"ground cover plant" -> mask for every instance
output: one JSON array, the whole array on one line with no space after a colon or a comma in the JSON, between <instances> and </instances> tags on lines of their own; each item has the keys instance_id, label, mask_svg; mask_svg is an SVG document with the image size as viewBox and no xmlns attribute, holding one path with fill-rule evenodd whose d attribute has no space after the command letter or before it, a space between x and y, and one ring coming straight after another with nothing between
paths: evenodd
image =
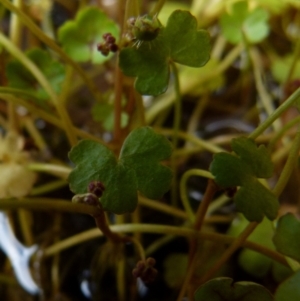
<instances>
[{"instance_id":1,"label":"ground cover plant","mask_svg":"<svg viewBox=\"0 0 300 301\"><path fill-rule=\"evenodd\" d=\"M0 148L0 300L193 300L300 301L299 279L300 275L299 164L300 135L299 128L300 71L299 67L300 37L300 4L293 0L240 0L175 2L103 1L44 1L0 0L1 31L0 36L0 125L1 129Z\"/></svg>"}]
</instances>

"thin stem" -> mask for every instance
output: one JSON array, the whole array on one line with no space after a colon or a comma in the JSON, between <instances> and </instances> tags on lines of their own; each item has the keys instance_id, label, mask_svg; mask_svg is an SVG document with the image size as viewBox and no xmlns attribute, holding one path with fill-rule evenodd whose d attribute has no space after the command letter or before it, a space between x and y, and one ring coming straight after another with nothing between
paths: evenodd
<instances>
[{"instance_id":1,"label":"thin stem","mask_svg":"<svg viewBox=\"0 0 300 301\"><path fill-rule=\"evenodd\" d=\"M183 211L177 208L175 208L169 205L165 204L164 203L149 199L141 195L138 196L140 206L141 205L158 211L163 212L170 215L183 219L187 219L187 214Z\"/></svg>"},{"instance_id":2,"label":"thin stem","mask_svg":"<svg viewBox=\"0 0 300 301\"><path fill-rule=\"evenodd\" d=\"M24 12L16 7L7 0L0 0L3 6L12 12L18 15L19 19L24 23L24 25L28 27L34 35L35 35L43 42L48 46L59 54L62 58L64 60L69 64L77 71L84 81L94 96L97 98L97 93L98 95L97 89L93 82L87 77L85 71L68 56L61 48L38 27Z\"/></svg>"},{"instance_id":3,"label":"thin stem","mask_svg":"<svg viewBox=\"0 0 300 301\"><path fill-rule=\"evenodd\" d=\"M200 232L204 221L205 215L207 211L209 205L218 189L217 186L213 180L209 179L208 182L207 187L202 200L199 206L195 217L194 228L197 232ZM184 296L194 272L196 267L195 263L197 259L197 245L198 239L192 239L190 243L189 258L189 263L185 278L184 284L182 285L177 301L181 301Z\"/></svg>"},{"instance_id":4,"label":"thin stem","mask_svg":"<svg viewBox=\"0 0 300 301\"><path fill-rule=\"evenodd\" d=\"M285 82L287 85L292 78L294 73L294 72L296 68L297 62L299 58L300 50L300 41L298 38L296 41L296 46L294 51L293 52L293 60L286 78ZM299 18L299 13L298 16Z\"/></svg>"},{"instance_id":5,"label":"thin stem","mask_svg":"<svg viewBox=\"0 0 300 301\"><path fill-rule=\"evenodd\" d=\"M30 193L30 196L34 196L41 195L48 193L61 188L69 184L64 180L57 180L55 181L49 182L47 183L33 188Z\"/></svg>"},{"instance_id":6,"label":"thin stem","mask_svg":"<svg viewBox=\"0 0 300 301\"><path fill-rule=\"evenodd\" d=\"M262 63L257 52L254 48L249 48L249 54L253 67L253 69L255 81L257 91L263 106L268 116L270 116L274 111L273 101L272 100L264 85L262 78L262 74L261 67ZM272 125L275 131L277 131L281 128L281 124L279 120L276 120Z\"/></svg>"},{"instance_id":7,"label":"thin stem","mask_svg":"<svg viewBox=\"0 0 300 301\"><path fill-rule=\"evenodd\" d=\"M194 226L194 229L198 231L202 231L201 230L208 207L213 198L214 194L216 193L218 189L216 184L215 183L212 179L209 179L208 182L206 190L202 200L196 214L196 218Z\"/></svg>"},{"instance_id":8,"label":"thin stem","mask_svg":"<svg viewBox=\"0 0 300 301\"><path fill-rule=\"evenodd\" d=\"M300 88L298 88L294 93L285 100L270 116L253 131L248 137L254 139L255 139L265 131L268 127L272 125L272 123L284 113L288 108L292 106L297 99L299 99L300 95Z\"/></svg>"},{"instance_id":9,"label":"thin stem","mask_svg":"<svg viewBox=\"0 0 300 301\"><path fill-rule=\"evenodd\" d=\"M201 139L195 136L182 131L179 131L178 133L178 137L181 139L189 141L198 146L202 147L203 149L208 151L212 153L216 153L221 152L226 150L214 144ZM171 136L175 135L174 131L171 129L159 128L155 128L157 132L158 132L164 135L171 135Z\"/></svg>"},{"instance_id":10,"label":"thin stem","mask_svg":"<svg viewBox=\"0 0 300 301\"><path fill-rule=\"evenodd\" d=\"M274 189L273 188L273 192L276 196L280 196L280 195L284 189L288 181L293 170L297 164L299 156L300 142L300 130L296 135L289 153L287 160Z\"/></svg>"},{"instance_id":11,"label":"thin stem","mask_svg":"<svg viewBox=\"0 0 300 301\"><path fill-rule=\"evenodd\" d=\"M27 168L31 169L29 170L44 172L49 173L55 175L64 179L68 179L67 178L72 170L70 167L69 167L58 165L43 163L32 163L27 165Z\"/></svg>"},{"instance_id":12,"label":"thin stem","mask_svg":"<svg viewBox=\"0 0 300 301\"><path fill-rule=\"evenodd\" d=\"M119 243L131 241L132 240L128 237L124 237L120 235L117 233L112 232L109 226L106 218L105 211L102 209L100 209L96 214L92 214L93 218L94 217L96 224L99 229L103 234L105 236L111 241L114 243ZM89 207L93 207L95 206L91 206Z\"/></svg>"},{"instance_id":13,"label":"thin stem","mask_svg":"<svg viewBox=\"0 0 300 301\"><path fill-rule=\"evenodd\" d=\"M84 204L75 204L68 200L54 199L41 197L33 198L26 197L21 200L12 198L10 199L0 199L0 210L12 210L21 208L25 209L43 211L55 211L73 213L89 214L90 215L98 213L100 211L96 207L88 206Z\"/></svg>"},{"instance_id":14,"label":"thin stem","mask_svg":"<svg viewBox=\"0 0 300 301\"><path fill-rule=\"evenodd\" d=\"M234 62L244 49L243 45L239 44L231 50L228 54L220 63L215 69L199 78L198 82L193 81L187 82L187 84L181 87L181 93L182 95L186 94L190 91L192 91L197 87L213 79L221 74L229 68ZM162 101L157 101L146 113L146 123L149 124L164 110L171 106L175 100L175 93L171 93L164 96Z\"/></svg>"},{"instance_id":15,"label":"thin stem","mask_svg":"<svg viewBox=\"0 0 300 301\"><path fill-rule=\"evenodd\" d=\"M27 97L25 96L32 98L36 100L38 100L38 99L34 93L26 90L20 89L9 87L0 87L0 93L6 93L20 95Z\"/></svg>"},{"instance_id":16,"label":"thin stem","mask_svg":"<svg viewBox=\"0 0 300 301\"><path fill-rule=\"evenodd\" d=\"M14 96L10 94L8 94L0 93L0 98L10 102L13 102L24 107L33 114L35 114L46 121L58 127L63 129L64 128L61 121L56 117L34 106L20 98ZM73 127L74 130L76 134L80 137L84 138L89 139L103 143L103 140L102 140L94 135L90 134L87 132L83 130Z\"/></svg>"},{"instance_id":17,"label":"thin stem","mask_svg":"<svg viewBox=\"0 0 300 301\"><path fill-rule=\"evenodd\" d=\"M24 124L31 137L33 138L35 144L38 148L42 152L48 149L48 147L43 137L34 124L34 122L32 118L27 116L23 118L22 121Z\"/></svg>"},{"instance_id":18,"label":"thin stem","mask_svg":"<svg viewBox=\"0 0 300 301\"><path fill-rule=\"evenodd\" d=\"M289 130L294 126L299 123L300 123L300 116L299 116L295 118L286 123L279 131L275 133L275 134L269 142L268 147L269 154L270 153L272 153L272 151L276 144L279 139Z\"/></svg>"},{"instance_id":19,"label":"thin stem","mask_svg":"<svg viewBox=\"0 0 300 301\"><path fill-rule=\"evenodd\" d=\"M257 227L258 223L256 222L250 222L244 230L239 236L239 237L232 242L227 250L223 253L221 257L213 266L201 279L201 283L203 283L209 280L223 265L231 256L235 251L241 247L249 236L254 230Z\"/></svg>"},{"instance_id":20,"label":"thin stem","mask_svg":"<svg viewBox=\"0 0 300 301\"><path fill-rule=\"evenodd\" d=\"M197 169L191 169L187 171L186 171L181 178L180 183L180 194L182 203L185 210L188 216L188 218L193 224L195 221L195 215L190 205L190 202L187 196L187 191L186 184L188 180L191 176L199 176L208 178L213 179L213 175L209 172L205 170Z\"/></svg>"},{"instance_id":21,"label":"thin stem","mask_svg":"<svg viewBox=\"0 0 300 301\"><path fill-rule=\"evenodd\" d=\"M197 256L193 256L193 257L189 264L189 267L185 275L184 281L181 287L180 293L179 294L176 300L178 301L182 301L184 297L186 291L194 272L195 266L196 268Z\"/></svg>"},{"instance_id":22,"label":"thin stem","mask_svg":"<svg viewBox=\"0 0 300 301\"><path fill-rule=\"evenodd\" d=\"M179 236L190 238L194 238L217 242L221 244L230 244L236 240L237 238L226 235L203 231L199 232L189 228L152 224L134 224L122 224L110 226L110 229L115 232L122 233L132 233L136 232L158 234L163 234ZM89 240L97 238L103 235L98 228L94 228L75 235L63 240L45 249L44 252L45 257L52 256L57 253ZM284 256L273 250L262 246L262 245L249 241L244 241L242 246L265 255L286 266L288 265ZM92 206L82 205L88 208Z\"/></svg>"},{"instance_id":23,"label":"thin stem","mask_svg":"<svg viewBox=\"0 0 300 301\"><path fill-rule=\"evenodd\" d=\"M71 146L75 145L77 143L77 139L73 129L71 121L68 115L64 106L60 102L56 94L51 85L47 79L38 67L29 59L25 56L26 55L8 40L4 35L0 33L0 43L16 58L28 69L39 83L45 90L47 92L62 120L62 124L63 124Z\"/></svg>"},{"instance_id":24,"label":"thin stem","mask_svg":"<svg viewBox=\"0 0 300 301\"><path fill-rule=\"evenodd\" d=\"M164 5L166 1L167 0L158 0L155 4L155 5L151 11L150 10L149 16L153 17L159 14L159 13Z\"/></svg>"}]
</instances>

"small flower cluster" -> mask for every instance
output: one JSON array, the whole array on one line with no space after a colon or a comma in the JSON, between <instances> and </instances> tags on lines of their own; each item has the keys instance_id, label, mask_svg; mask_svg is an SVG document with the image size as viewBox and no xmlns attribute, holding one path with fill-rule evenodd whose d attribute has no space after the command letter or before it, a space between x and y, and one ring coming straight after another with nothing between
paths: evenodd
<instances>
[{"instance_id":1,"label":"small flower cluster","mask_svg":"<svg viewBox=\"0 0 300 301\"><path fill-rule=\"evenodd\" d=\"M154 266L156 263L155 259L151 257L150 257L145 260L146 261L142 260L138 261L138 262L132 272L133 276L136 278L140 277L141 280L145 283L150 283L154 281L156 277L158 272L157 271L154 267Z\"/></svg>"},{"instance_id":2,"label":"small flower cluster","mask_svg":"<svg viewBox=\"0 0 300 301\"><path fill-rule=\"evenodd\" d=\"M88 184L88 193L80 194L75 195L72 199L72 202L77 203L81 203L86 204L92 206L100 206L99 198L101 197L105 189L105 188L102 182L98 181L93 181Z\"/></svg>"},{"instance_id":3,"label":"small flower cluster","mask_svg":"<svg viewBox=\"0 0 300 301\"><path fill-rule=\"evenodd\" d=\"M106 33L102 36L104 40L104 42L97 45L98 52L99 50L104 56L108 56L110 52L117 52L118 50L118 46L119 45L115 44L116 40L110 33Z\"/></svg>"}]
</instances>

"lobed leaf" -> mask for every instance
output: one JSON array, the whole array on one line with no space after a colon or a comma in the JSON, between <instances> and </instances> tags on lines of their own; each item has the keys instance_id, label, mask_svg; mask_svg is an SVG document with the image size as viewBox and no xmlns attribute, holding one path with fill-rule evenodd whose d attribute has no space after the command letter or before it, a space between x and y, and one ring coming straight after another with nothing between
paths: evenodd
<instances>
[{"instance_id":1,"label":"lobed leaf","mask_svg":"<svg viewBox=\"0 0 300 301\"><path fill-rule=\"evenodd\" d=\"M249 221L261 222L265 215L268 219L273 220L277 217L277 213L279 208L279 204L277 199L273 193L256 180L248 182L238 190L234 197L234 200L236 205L237 211L242 212Z\"/></svg>"},{"instance_id":2,"label":"lobed leaf","mask_svg":"<svg viewBox=\"0 0 300 301\"><path fill-rule=\"evenodd\" d=\"M172 60L180 64L192 67L200 67L206 64L209 59L210 45L210 38L208 32L205 30L197 30L197 20L187 11L175 10L171 15L168 20L164 33L165 41L168 46L169 50L169 55Z\"/></svg>"},{"instance_id":3,"label":"lobed leaf","mask_svg":"<svg viewBox=\"0 0 300 301\"><path fill-rule=\"evenodd\" d=\"M119 214L133 211L137 204L137 191L149 198L159 198L168 190L171 183L172 173L170 169L160 163L171 155L171 144L164 136L157 134L149 127L140 127L131 132L124 142L119 158L117 159L113 152L103 145L91 140L84 140L80 142L73 148L69 154L70 160L76 164L76 166L69 176L70 189L77 194L85 193L89 183L96 180L102 182L105 188L102 196L100 202L104 210L110 211Z\"/></svg>"},{"instance_id":4,"label":"lobed leaf","mask_svg":"<svg viewBox=\"0 0 300 301\"><path fill-rule=\"evenodd\" d=\"M16 60L12 60L7 64L6 69L6 74L8 81L8 86L16 88L23 89L34 94L39 99L43 101L49 99L49 96L43 88L42 88L37 80L25 66L20 62ZM57 61L52 59L48 52L43 50L39 48L35 48L26 52L26 56L40 69L48 80L55 92L60 93L62 83L65 77L65 67L61 63Z\"/></svg>"},{"instance_id":5,"label":"lobed leaf","mask_svg":"<svg viewBox=\"0 0 300 301\"><path fill-rule=\"evenodd\" d=\"M299 287L300 279L300 272L299 270L282 283L280 285L277 289L275 293L275 301L299 301L300 299L300 285Z\"/></svg>"},{"instance_id":6,"label":"lobed leaf","mask_svg":"<svg viewBox=\"0 0 300 301\"><path fill-rule=\"evenodd\" d=\"M231 144L232 149L241 159L244 162L252 169L254 175L259 178L268 178L272 176L273 172L273 164L271 160L270 155L267 149L264 145L260 145L258 148L254 141L254 140L244 137L232 139Z\"/></svg>"},{"instance_id":7,"label":"lobed leaf","mask_svg":"<svg viewBox=\"0 0 300 301\"><path fill-rule=\"evenodd\" d=\"M210 280L198 288L195 293L195 301L251 301L255 300L264 301L272 301L273 298L270 292L264 287L258 284L251 282L245 282L247 281L233 283L233 279L224 277L221 277Z\"/></svg>"},{"instance_id":8,"label":"lobed leaf","mask_svg":"<svg viewBox=\"0 0 300 301\"><path fill-rule=\"evenodd\" d=\"M272 220L276 218L279 207L279 203L275 195L261 184L257 178L267 178L271 176L273 172L273 165L267 150L263 145L257 147L253 140L245 137L241 137L232 140L231 145L236 154L222 153L215 154L210 169L215 178L215 182L222 188L229 188L239 186L241 187L234 196L234 200L238 211L242 212L249 221L254 221L261 222L264 216L266 216Z\"/></svg>"},{"instance_id":9,"label":"lobed leaf","mask_svg":"<svg viewBox=\"0 0 300 301\"><path fill-rule=\"evenodd\" d=\"M290 213L288 213L281 217L278 222L273 239L275 245L277 250L283 254L292 258L300 262L300 220L296 218L296 216Z\"/></svg>"},{"instance_id":10,"label":"lobed leaf","mask_svg":"<svg viewBox=\"0 0 300 301\"><path fill-rule=\"evenodd\" d=\"M112 55L104 56L97 50L97 44L103 41L103 34L107 33L111 33L114 37L118 37L119 33L118 27L114 21L109 18L106 13L95 7L86 7L77 13L75 20L65 22L58 30L58 39L66 53L74 60L78 62L86 62L91 61L99 64L104 62L111 58Z\"/></svg>"},{"instance_id":11,"label":"lobed leaf","mask_svg":"<svg viewBox=\"0 0 300 301\"><path fill-rule=\"evenodd\" d=\"M224 36L228 41L234 44L237 44L243 41L244 37L251 43L257 43L261 41L268 35L269 31L269 26L267 22L269 17L267 11L263 9L258 7L251 11L249 10L247 1L237 1L232 6L231 12L223 14L220 20L221 29Z\"/></svg>"},{"instance_id":12,"label":"lobed leaf","mask_svg":"<svg viewBox=\"0 0 300 301\"><path fill-rule=\"evenodd\" d=\"M161 28L157 38L150 42L143 41L139 47L129 47L121 50L119 64L122 71L126 76L136 77L135 87L138 92L144 95L152 95L156 96L163 93L167 90L169 79L169 64L170 60L187 66L198 67L205 65L209 58L210 45L209 44L209 36L207 32L203 30L197 30L197 21L188 11L176 10L170 16L167 23L166 28ZM141 42L137 41L137 44Z\"/></svg>"}]
</instances>

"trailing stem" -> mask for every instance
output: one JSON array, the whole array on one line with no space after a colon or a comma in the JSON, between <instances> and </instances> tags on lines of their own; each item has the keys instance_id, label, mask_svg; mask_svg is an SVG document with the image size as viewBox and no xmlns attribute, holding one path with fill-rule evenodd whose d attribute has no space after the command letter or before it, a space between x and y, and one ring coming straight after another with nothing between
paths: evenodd
<instances>
[{"instance_id":1,"label":"trailing stem","mask_svg":"<svg viewBox=\"0 0 300 301\"><path fill-rule=\"evenodd\" d=\"M205 215L207 211L209 205L214 196L218 189L217 185L215 183L212 179L209 179L206 190L201 203L197 211L195 219L194 228L195 231L200 232L203 224ZM197 258L197 247L198 239L192 239L190 243L189 258L189 263L187 271L184 282L181 288L177 301L181 301L184 296L187 289L196 267L195 263Z\"/></svg>"}]
</instances>

